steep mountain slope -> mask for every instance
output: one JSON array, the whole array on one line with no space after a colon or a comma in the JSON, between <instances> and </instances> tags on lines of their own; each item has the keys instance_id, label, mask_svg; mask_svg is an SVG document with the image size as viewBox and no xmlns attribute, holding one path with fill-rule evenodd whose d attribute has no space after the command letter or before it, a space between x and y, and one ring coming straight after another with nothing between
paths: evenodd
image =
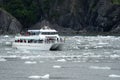
<instances>
[{"instance_id":1,"label":"steep mountain slope","mask_svg":"<svg viewBox=\"0 0 120 80\"><path fill-rule=\"evenodd\" d=\"M34 25L34 24L42 22L44 20L48 21L52 24L56 24L62 27L66 28L70 28L77 31L90 32L119 32L120 28L120 0L0 0L0 6L6 10L18 19L23 25L24 26L23 29L33 27Z\"/></svg>"},{"instance_id":2,"label":"steep mountain slope","mask_svg":"<svg viewBox=\"0 0 120 80\"><path fill-rule=\"evenodd\" d=\"M5 10L1 9L0 9L0 34L7 34L5 33L9 34L8 33L14 34L20 32L22 28L22 26L18 20L7 12Z\"/></svg>"}]
</instances>

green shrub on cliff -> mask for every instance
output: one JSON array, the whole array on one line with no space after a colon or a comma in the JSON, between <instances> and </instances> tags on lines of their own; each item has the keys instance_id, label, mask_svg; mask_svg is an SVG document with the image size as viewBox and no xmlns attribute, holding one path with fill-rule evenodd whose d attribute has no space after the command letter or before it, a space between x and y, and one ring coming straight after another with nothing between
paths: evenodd
<instances>
[{"instance_id":1,"label":"green shrub on cliff","mask_svg":"<svg viewBox=\"0 0 120 80\"><path fill-rule=\"evenodd\" d=\"M3 1L3 3L1 5L2 9L3 8L16 17L23 25L27 27L26 25L30 26L31 25L37 21L37 16L36 12L37 14L37 9L38 9L36 4L37 3L33 2L33 0L7 0Z\"/></svg>"},{"instance_id":2,"label":"green shrub on cliff","mask_svg":"<svg viewBox=\"0 0 120 80\"><path fill-rule=\"evenodd\" d=\"M32 25L41 20L46 19L52 19L50 18L58 19L58 18L60 15L58 11L56 10L56 6L59 5L61 5L62 2L64 2L64 0L59 0L61 1L57 0L2 0L4 1L0 3L0 7L4 8L6 10L18 19L23 25L24 26L26 26L25 28L27 28L27 26L31 26Z\"/></svg>"},{"instance_id":3,"label":"green shrub on cliff","mask_svg":"<svg viewBox=\"0 0 120 80\"><path fill-rule=\"evenodd\" d=\"M113 4L120 4L120 0L111 0Z\"/></svg>"}]
</instances>

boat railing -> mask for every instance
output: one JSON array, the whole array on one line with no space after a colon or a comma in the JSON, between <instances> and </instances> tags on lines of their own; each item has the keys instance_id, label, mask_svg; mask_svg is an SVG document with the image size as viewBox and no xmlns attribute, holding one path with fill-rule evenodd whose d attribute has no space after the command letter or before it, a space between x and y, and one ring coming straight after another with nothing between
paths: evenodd
<instances>
[{"instance_id":1,"label":"boat railing","mask_svg":"<svg viewBox=\"0 0 120 80\"><path fill-rule=\"evenodd\" d=\"M43 43L47 44L54 43L62 43L60 42L64 43L65 41L65 39L62 38L58 39L50 39L40 40L28 39L30 40L22 39L15 40L16 43Z\"/></svg>"},{"instance_id":2,"label":"boat railing","mask_svg":"<svg viewBox=\"0 0 120 80\"><path fill-rule=\"evenodd\" d=\"M22 32L16 35L19 36L27 36L38 35L41 33L39 32L25 32L27 33Z\"/></svg>"}]
</instances>

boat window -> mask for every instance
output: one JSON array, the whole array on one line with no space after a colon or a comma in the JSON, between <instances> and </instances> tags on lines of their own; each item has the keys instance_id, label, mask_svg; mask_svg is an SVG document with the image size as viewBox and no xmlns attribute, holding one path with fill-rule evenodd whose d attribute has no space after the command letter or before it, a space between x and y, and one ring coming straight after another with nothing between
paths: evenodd
<instances>
[{"instance_id":1,"label":"boat window","mask_svg":"<svg viewBox=\"0 0 120 80\"><path fill-rule=\"evenodd\" d=\"M31 40L33 39L29 40L28 39L28 43L43 43L43 40Z\"/></svg>"},{"instance_id":2,"label":"boat window","mask_svg":"<svg viewBox=\"0 0 120 80\"><path fill-rule=\"evenodd\" d=\"M39 32L30 32L30 35L39 35L41 33Z\"/></svg>"},{"instance_id":3,"label":"boat window","mask_svg":"<svg viewBox=\"0 0 120 80\"><path fill-rule=\"evenodd\" d=\"M28 40L28 43L33 43L33 40Z\"/></svg>"},{"instance_id":4,"label":"boat window","mask_svg":"<svg viewBox=\"0 0 120 80\"><path fill-rule=\"evenodd\" d=\"M53 35L57 34L57 32L42 32L43 35Z\"/></svg>"},{"instance_id":5,"label":"boat window","mask_svg":"<svg viewBox=\"0 0 120 80\"><path fill-rule=\"evenodd\" d=\"M36 32L35 35L39 35L40 33L41 32Z\"/></svg>"},{"instance_id":6,"label":"boat window","mask_svg":"<svg viewBox=\"0 0 120 80\"><path fill-rule=\"evenodd\" d=\"M33 43L38 43L38 40L33 40Z\"/></svg>"},{"instance_id":7,"label":"boat window","mask_svg":"<svg viewBox=\"0 0 120 80\"><path fill-rule=\"evenodd\" d=\"M43 43L43 40L38 40L38 43Z\"/></svg>"}]
</instances>

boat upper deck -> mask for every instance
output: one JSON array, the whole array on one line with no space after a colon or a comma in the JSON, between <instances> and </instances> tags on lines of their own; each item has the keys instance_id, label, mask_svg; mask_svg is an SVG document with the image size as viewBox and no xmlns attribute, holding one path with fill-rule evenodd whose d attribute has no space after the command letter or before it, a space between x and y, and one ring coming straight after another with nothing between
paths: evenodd
<instances>
[{"instance_id":1,"label":"boat upper deck","mask_svg":"<svg viewBox=\"0 0 120 80\"><path fill-rule=\"evenodd\" d=\"M39 30L28 30L28 32L58 32L54 29L49 28L51 27L46 26L45 26Z\"/></svg>"}]
</instances>

